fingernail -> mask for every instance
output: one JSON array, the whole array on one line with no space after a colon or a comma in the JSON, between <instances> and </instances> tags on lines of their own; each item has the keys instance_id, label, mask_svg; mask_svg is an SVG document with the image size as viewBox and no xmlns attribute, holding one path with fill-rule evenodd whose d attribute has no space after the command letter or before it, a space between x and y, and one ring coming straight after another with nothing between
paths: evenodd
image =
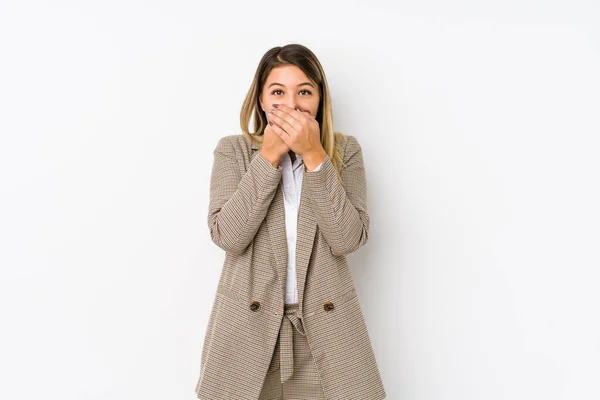
<instances>
[{"instance_id":1,"label":"fingernail","mask_svg":"<svg viewBox=\"0 0 600 400\"><path fill-rule=\"evenodd\" d=\"M278 108L279 106L279 104L273 104L273 107Z\"/></svg>"},{"instance_id":2,"label":"fingernail","mask_svg":"<svg viewBox=\"0 0 600 400\"><path fill-rule=\"evenodd\" d=\"M273 123L273 122L269 120L268 122L270 126L271 125L272 127Z\"/></svg>"}]
</instances>

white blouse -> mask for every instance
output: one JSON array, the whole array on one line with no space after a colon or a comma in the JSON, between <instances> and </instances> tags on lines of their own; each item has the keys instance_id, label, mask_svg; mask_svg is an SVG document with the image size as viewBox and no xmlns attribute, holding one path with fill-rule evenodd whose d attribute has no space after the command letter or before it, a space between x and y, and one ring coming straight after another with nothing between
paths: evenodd
<instances>
[{"instance_id":1,"label":"white blouse","mask_svg":"<svg viewBox=\"0 0 600 400\"><path fill-rule=\"evenodd\" d=\"M282 174L285 210L285 221L288 251L286 289L285 304L298 303L297 281L295 255L297 232L297 223L302 183L303 175L305 169L302 157L297 153L293 165L289 153L285 153L280 162L282 169ZM318 171L322 167L323 162L318 166L312 171Z\"/></svg>"}]
</instances>

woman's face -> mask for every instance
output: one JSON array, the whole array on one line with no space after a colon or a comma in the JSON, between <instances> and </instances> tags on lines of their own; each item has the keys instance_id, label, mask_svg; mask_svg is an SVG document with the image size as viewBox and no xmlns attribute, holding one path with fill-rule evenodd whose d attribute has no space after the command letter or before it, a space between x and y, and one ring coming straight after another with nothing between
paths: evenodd
<instances>
[{"instance_id":1,"label":"woman's face","mask_svg":"<svg viewBox=\"0 0 600 400\"><path fill-rule=\"evenodd\" d=\"M285 65L272 69L262 89L260 97L260 104L262 109L265 114L270 110L274 108L272 104L284 104L292 108L299 107L302 111L307 111L315 118L317 114L320 100L320 96L318 92L318 87L311 82L300 68L294 65Z\"/></svg>"}]
</instances>

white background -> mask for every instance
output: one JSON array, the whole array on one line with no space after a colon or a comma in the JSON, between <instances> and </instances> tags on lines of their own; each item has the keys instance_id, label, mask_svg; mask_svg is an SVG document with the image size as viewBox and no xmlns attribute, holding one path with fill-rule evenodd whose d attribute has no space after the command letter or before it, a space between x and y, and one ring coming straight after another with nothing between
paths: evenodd
<instances>
[{"instance_id":1,"label":"white background","mask_svg":"<svg viewBox=\"0 0 600 400\"><path fill-rule=\"evenodd\" d=\"M348 256L389 400L584 400L600 398L600 210L600 27L600 3L594 0L532 1L296 2L113 1L51 1L0 2L0 318L0 398L14 400L193 399L205 329L225 253L211 242L206 221L212 152L220 136L239 133L239 110L260 58L270 47L301 42L315 52L325 68L333 97L336 130L356 136L362 144L368 182L371 225L369 244Z\"/></svg>"}]
</instances>

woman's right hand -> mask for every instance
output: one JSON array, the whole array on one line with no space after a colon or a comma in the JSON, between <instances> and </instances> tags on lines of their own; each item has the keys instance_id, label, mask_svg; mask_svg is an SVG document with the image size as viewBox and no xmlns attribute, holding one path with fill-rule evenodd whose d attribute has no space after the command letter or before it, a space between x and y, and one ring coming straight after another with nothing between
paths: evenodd
<instances>
[{"instance_id":1,"label":"woman's right hand","mask_svg":"<svg viewBox=\"0 0 600 400\"><path fill-rule=\"evenodd\" d=\"M280 160L285 153L289 152L289 147L285 143L275 132L268 123L263 134L263 143L262 148L260 152L274 167L278 167Z\"/></svg>"}]
</instances>

